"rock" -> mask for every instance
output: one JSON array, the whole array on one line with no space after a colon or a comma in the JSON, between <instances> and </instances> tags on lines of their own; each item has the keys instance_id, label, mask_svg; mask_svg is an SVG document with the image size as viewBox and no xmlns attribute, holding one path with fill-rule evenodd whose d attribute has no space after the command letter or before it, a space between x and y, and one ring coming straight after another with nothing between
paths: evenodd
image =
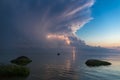
<instances>
[{"instance_id":1,"label":"rock","mask_svg":"<svg viewBox=\"0 0 120 80\"><path fill-rule=\"evenodd\" d=\"M57 53L58 57L60 54L61 53Z\"/></svg>"},{"instance_id":2,"label":"rock","mask_svg":"<svg viewBox=\"0 0 120 80\"><path fill-rule=\"evenodd\" d=\"M90 67L101 66L107 66L112 64L110 62L98 60L94 59L89 59L91 60L87 60L85 63L86 65Z\"/></svg>"},{"instance_id":3,"label":"rock","mask_svg":"<svg viewBox=\"0 0 120 80\"><path fill-rule=\"evenodd\" d=\"M19 65L23 65L22 66L29 64L31 61L32 63L32 60L25 56L20 56L22 57L19 57L15 59L11 60L11 64L12 63Z\"/></svg>"},{"instance_id":4,"label":"rock","mask_svg":"<svg viewBox=\"0 0 120 80\"><path fill-rule=\"evenodd\" d=\"M23 66L8 64L10 65L0 65L0 78L5 77L3 78L12 77L27 77L30 73L29 69L27 67L23 67Z\"/></svg>"}]
</instances>

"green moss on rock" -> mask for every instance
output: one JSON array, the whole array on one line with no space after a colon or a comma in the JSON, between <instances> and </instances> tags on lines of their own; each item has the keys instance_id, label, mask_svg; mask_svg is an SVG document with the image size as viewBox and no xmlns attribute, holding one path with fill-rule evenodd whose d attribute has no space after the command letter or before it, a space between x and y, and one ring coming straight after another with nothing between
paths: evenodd
<instances>
[{"instance_id":1,"label":"green moss on rock","mask_svg":"<svg viewBox=\"0 0 120 80\"><path fill-rule=\"evenodd\" d=\"M29 69L26 67L15 65L0 65L0 77L27 77L30 73Z\"/></svg>"},{"instance_id":2,"label":"green moss on rock","mask_svg":"<svg viewBox=\"0 0 120 80\"><path fill-rule=\"evenodd\" d=\"M21 66L25 65L30 64L28 63L32 62L32 60L25 56L20 56L22 57L19 57L15 59L11 60L11 64L12 63L19 65L23 65Z\"/></svg>"},{"instance_id":3,"label":"green moss on rock","mask_svg":"<svg viewBox=\"0 0 120 80\"><path fill-rule=\"evenodd\" d=\"M98 60L94 59L89 59L91 60L87 60L85 63L86 65L91 67L100 66L107 66L112 64L110 62Z\"/></svg>"}]
</instances>

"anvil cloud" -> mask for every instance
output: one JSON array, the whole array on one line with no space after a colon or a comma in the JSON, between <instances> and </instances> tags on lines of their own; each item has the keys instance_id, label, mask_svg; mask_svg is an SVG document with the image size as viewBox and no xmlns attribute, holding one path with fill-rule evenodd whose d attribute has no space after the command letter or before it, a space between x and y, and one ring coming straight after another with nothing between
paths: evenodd
<instances>
[{"instance_id":1,"label":"anvil cloud","mask_svg":"<svg viewBox=\"0 0 120 80\"><path fill-rule=\"evenodd\" d=\"M86 46L86 44L84 42L77 38L76 34L75 34L77 30L78 30L82 27L92 19L91 14L90 7L94 4L94 0L0 0L0 10L1 8L0 15L0 21L1 37L2 40L0 40L1 46L0 45L1 48L12 47L38 47L43 48L50 47L55 48L59 44L62 46L76 46L74 47L81 46Z\"/></svg>"}]
</instances>

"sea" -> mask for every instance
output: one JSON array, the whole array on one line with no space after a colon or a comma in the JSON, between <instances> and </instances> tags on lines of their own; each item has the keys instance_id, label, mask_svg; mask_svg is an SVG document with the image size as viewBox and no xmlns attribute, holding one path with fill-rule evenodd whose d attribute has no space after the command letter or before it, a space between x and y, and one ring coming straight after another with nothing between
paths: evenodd
<instances>
[{"instance_id":1,"label":"sea","mask_svg":"<svg viewBox=\"0 0 120 80\"><path fill-rule=\"evenodd\" d=\"M0 79L1 80L120 80L120 52L98 51L76 50L76 49L64 51L50 50L28 50L22 49L24 50L13 50L1 51L0 54L0 63L7 64L11 64L10 61L11 60L16 58L20 56L26 56L33 60L32 61L32 62L26 66L30 69L30 74L28 77L24 78L17 77L15 78L4 78ZM89 67L84 63L89 59L97 59L107 61L112 63L112 65L108 66L90 67ZM60 55L57 55L57 53L60 53Z\"/></svg>"}]
</instances>

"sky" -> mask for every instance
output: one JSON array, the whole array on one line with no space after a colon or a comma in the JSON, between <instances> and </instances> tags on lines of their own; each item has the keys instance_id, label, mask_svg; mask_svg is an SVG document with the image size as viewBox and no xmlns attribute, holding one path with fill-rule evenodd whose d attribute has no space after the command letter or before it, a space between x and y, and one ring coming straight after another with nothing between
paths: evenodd
<instances>
[{"instance_id":1,"label":"sky","mask_svg":"<svg viewBox=\"0 0 120 80\"><path fill-rule=\"evenodd\" d=\"M114 3L109 0L97 0L99 1L91 0L0 0L0 38L1 36L0 43L0 49L14 49L33 48L46 49L53 48L55 49L59 47L66 48L71 48L88 49L100 49L102 48L98 47L98 42L100 46L104 46L106 42L104 41L111 42L115 40L113 39L115 38L119 38L118 31L116 31L119 27L117 23L118 23L118 15L115 13L119 14L119 5L117 10L116 6L118 4L117 0ZM108 7L104 8L104 6L105 5ZM113 34L112 30L115 30ZM102 42L100 43L99 41L103 41L103 44ZM108 4L109 5L111 6L109 8ZM112 25L114 25L114 29L113 27ZM111 23L113 24L108 24ZM112 36L110 37L107 36ZM110 39L112 40L107 40Z\"/></svg>"},{"instance_id":2,"label":"sky","mask_svg":"<svg viewBox=\"0 0 120 80\"><path fill-rule=\"evenodd\" d=\"M120 0L96 0L94 5L92 6L91 11L92 12L91 15L93 18L93 20L92 20L88 23L83 26L85 27L83 27L79 30L78 30L76 34L83 40L87 43L86 44L94 46L110 47L116 47L120 46Z\"/></svg>"}]
</instances>

